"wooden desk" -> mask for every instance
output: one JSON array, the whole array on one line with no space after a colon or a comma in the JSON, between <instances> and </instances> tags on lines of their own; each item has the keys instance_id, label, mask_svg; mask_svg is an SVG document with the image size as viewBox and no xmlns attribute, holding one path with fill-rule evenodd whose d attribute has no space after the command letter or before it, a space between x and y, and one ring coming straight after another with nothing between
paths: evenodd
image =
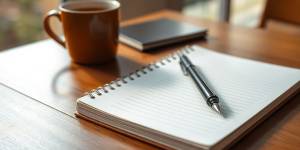
<instances>
[{"instance_id":1,"label":"wooden desk","mask_svg":"<svg viewBox=\"0 0 300 150\"><path fill-rule=\"evenodd\" d=\"M162 11L150 15L125 22L122 25L163 17L185 21L209 28L209 35L206 41L200 40L159 49L146 53L142 53L126 46L120 44L118 55L115 61L105 65L91 67L75 65L71 63L66 51L50 40L43 41L5 51L0 54L0 105L5 108L0 108L0 149L19 149L23 148L34 149L55 149L59 148L70 149L158 149L158 148L102 127L74 117L75 107L75 100L84 92L106 83L116 78L127 74L150 62L154 61L187 44L195 44L229 54L271 63L300 68L300 37L286 35L255 29L231 26L227 24L207 21L183 16L177 13L168 11ZM299 94L283 107L260 125L231 148L235 149L245 148L254 149L295 149L300 147L300 96Z\"/></svg>"}]
</instances>

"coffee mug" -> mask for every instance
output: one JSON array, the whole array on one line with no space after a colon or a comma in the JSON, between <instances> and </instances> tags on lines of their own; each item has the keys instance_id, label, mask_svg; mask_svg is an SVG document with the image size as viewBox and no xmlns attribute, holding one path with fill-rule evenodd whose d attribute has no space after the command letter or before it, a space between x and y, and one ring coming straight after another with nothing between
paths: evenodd
<instances>
[{"instance_id":1,"label":"coffee mug","mask_svg":"<svg viewBox=\"0 0 300 150\"><path fill-rule=\"evenodd\" d=\"M51 38L57 42L64 47L67 48L73 62L80 64L99 64L104 63L114 58L116 55L118 43L119 23L119 12L120 4L118 1L96 0L85 0L83 1L71 1L60 4L58 10L53 10L49 11L44 19L44 26L45 30ZM57 17L62 24L64 36L64 39L54 33L50 26L49 22L51 17Z\"/></svg>"}]
</instances>

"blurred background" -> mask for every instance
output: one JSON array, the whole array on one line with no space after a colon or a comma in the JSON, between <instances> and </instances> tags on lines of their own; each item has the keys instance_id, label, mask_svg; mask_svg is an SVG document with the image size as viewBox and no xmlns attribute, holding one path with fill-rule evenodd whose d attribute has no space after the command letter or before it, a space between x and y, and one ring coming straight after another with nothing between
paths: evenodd
<instances>
[{"instance_id":1,"label":"blurred background","mask_svg":"<svg viewBox=\"0 0 300 150\"><path fill-rule=\"evenodd\" d=\"M42 23L44 14L51 9L56 8L64 0L0 0L0 51L6 49L17 46L47 38L47 37L43 29ZM220 14L221 10L220 5L225 0L119 0L122 5L122 20L130 19L130 18L145 14L165 8L176 10L188 15L200 18L204 18L216 21L220 21ZM257 27L261 15L264 7L265 0L231 0L230 11L230 23L233 24L253 28ZM58 33L62 32L58 21L54 19L51 22Z\"/></svg>"}]
</instances>

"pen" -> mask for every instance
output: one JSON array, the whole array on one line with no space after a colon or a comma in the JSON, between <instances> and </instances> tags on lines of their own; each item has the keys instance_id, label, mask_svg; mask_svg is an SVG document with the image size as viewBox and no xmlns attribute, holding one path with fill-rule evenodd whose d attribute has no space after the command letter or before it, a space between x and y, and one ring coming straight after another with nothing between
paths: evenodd
<instances>
[{"instance_id":1,"label":"pen","mask_svg":"<svg viewBox=\"0 0 300 150\"><path fill-rule=\"evenodd\" d=\"M204 81L199 74L196 69L196 68L188 58L187 56L183 54L179 54L179 63L181 67L184 74L184 75L188 76L187 75L191 76L191 77L200 91L202 95L206 101L207 105L209 106L215 111L221 115L222 115L219 104L219 98L212 92Z\"/></svg>"}]
</instances>

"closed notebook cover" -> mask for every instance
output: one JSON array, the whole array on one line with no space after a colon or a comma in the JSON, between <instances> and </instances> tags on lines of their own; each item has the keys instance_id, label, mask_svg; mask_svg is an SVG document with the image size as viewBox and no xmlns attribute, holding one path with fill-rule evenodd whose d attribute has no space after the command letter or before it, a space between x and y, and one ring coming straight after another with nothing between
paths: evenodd
<instances>
[{"instance_id":1,"label":"closed notebook cover","mask_svg":"<svg viewBox=\"0 0 300 150\"><path fill-rule=\"evenodd\" d=\"M187 23L163 18L161 19L155 20L137 24L126 26L121 28L120 33L120 41L128 45L136 48L142 50L144 50L157 47L162 46L173 43L181 42L183 41L201 37L205 36L207 31L206 29Z\"/></svg>"}]
</instances>

